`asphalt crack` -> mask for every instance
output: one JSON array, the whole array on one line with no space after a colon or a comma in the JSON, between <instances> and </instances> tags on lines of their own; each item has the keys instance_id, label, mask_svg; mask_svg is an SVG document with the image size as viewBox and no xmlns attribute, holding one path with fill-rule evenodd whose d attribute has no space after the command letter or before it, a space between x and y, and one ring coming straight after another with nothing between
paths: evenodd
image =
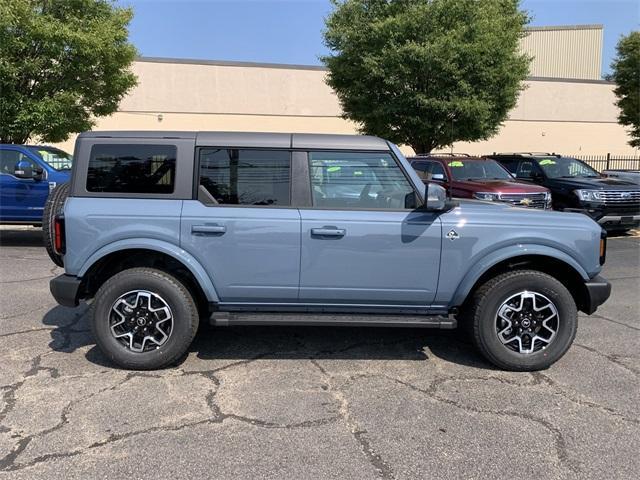
<instances>
[{"instance_id":1,"label":"asphalt crack","mask_svg":"<svg viewBox=\"0 0 640 480\"><path fill-rule=\"evenodd\" d=\"M442 397L437 394L440 386L445 383L455 381L465 381L467 378L452 377L440 378L434 380L427 389L423 389L405 381L384 375L380 376L397 383L425 395L433 400L453 406L464 411L481 414L490 414L518 418L524 420L533 422L541 426L551 434L554 440L554 445L559 466L560 465L574 473L579 473L579 468L569 459L567 443L561 431L548 420L521 412L517 412L508 410L499 410L485 409L468 406L454 400Z\"/></svg>"}]
</instances>

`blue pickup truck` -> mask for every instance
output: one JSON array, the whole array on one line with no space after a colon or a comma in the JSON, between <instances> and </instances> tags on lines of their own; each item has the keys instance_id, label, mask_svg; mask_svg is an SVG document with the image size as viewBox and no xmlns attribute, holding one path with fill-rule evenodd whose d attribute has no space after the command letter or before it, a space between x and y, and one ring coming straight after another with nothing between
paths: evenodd
<instances>
[{"instance_id":1,"label":"blue pickup truck","mask_svg":"<svg viewBox=\"0 0 640 480\"><path fill-rule=\"evenodd\" d=\"M59 184L69 181L73 161L72 156L61 150L49 146L0 144L0 224L15 224L42 225L43 209L50 192Z\"/></svg>"}]
</instances>

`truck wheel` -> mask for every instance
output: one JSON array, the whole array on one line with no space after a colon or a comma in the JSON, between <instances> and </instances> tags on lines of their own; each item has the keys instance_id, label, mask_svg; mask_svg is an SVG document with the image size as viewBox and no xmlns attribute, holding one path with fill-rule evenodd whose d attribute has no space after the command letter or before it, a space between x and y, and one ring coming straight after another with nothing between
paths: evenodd
<instances>
[{"instance_id":1,"label":"truck wheel","mask_svg":"<svg viewBox=\"0 0 640 480\"><path fill-rule=\"evenodd\" d=\"M137 370L145 370L158 369L175 363L188 349L197 331L199 320L198 310L193 298L183 284L171 275L159 270L148 268L133 268L120 272L109 279L97 290L90 314L91 327L98 346L107 357L122 368Z\"/></svg>"},{"instance_id":2,"label":"truck wheel","mask_svg":"<svg viewBox=\"0 0 640 480\"><path fill-rule=\"evenodd\" d=\"M577 308L571 293L556 279L542 272L529 270L521 270L506 273L491 279L476 291L464 314L471 330L473 342L488 361L503 369L515 371L532 371L546 369L564 355L571 345L575 337L577 329Z\"/></svg>"},{"instance_id":3,"label":"truck wheel","mask_svg":"<svg viewBox=\"0 0 640 480\"><path fill-rule=\"evenodd\" d=\"M64 204L69 192L69 183L62 183L55 187L49 195L44 206L42 224L44 244L47 252L53 262L60 267L64 266L62 256L57 253L54 248L54 222L55 216L63 212Z\"/></svg>"}]
</instances>

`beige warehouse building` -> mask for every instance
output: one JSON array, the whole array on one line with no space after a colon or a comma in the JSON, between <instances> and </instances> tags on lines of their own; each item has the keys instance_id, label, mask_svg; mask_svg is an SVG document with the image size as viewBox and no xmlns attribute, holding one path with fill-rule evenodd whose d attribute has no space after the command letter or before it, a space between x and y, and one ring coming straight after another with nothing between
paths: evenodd
<instances>
[{"instance_id":1,"label":"beige warehouse building","mask_svg":"<svg viewBox=\"0 0 640 480\"><path fill-rule=\"evenodd\" d=\"M342 118L339 102L335 94L325 83L326 70L322 67L312 66L152 58L141 58L132 65L140 83L121 103L119 111L115 115L97 120L96 130L215 130L289 132L356 133L356 125ZM455 144L452 149L472 153L486 153L496 151L552 151L570 154L596 155L609 153L627 155L638 154L627 144L628 138L625 129L618 125L612 84L601 80L602 26L532 27L521 43L522 50L534 57L529 78L516 106L497 136L487 141ZM73 149L73 138L61 146L68 150Z\"/></svg>"}]
</instances>

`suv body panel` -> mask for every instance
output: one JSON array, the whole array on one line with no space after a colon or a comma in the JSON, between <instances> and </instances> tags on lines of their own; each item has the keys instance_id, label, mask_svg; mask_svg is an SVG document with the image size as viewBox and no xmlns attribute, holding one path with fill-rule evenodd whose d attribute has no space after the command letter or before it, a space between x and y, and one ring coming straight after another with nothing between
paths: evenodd
<instances>
[{"instance_id":1,"label":"suv body panel","mask_svg":"<svg viewBox=\"0 0 640 480\"><path fill-rule=\"evenodd\" d=\"M579 214L574 214L515 208L505 205L473 201L462 201L459 207L441 216L443 233L442 260L441 273L436 302L444 302L452 306L460 305L476 281L490 268L504 260L521 256L538 255L557 259L572 267L586 281L596 276L601 270L598 246L602 229L594 222ZM450 231L455 231L459 236L452 241L446 238ZM585 248L586 244L592 244L595 248ZM487 229L491 231L491 235L487 235Z\"/></svg>"},{"instance_id":2,"label":"suv body panel","mask_svg":"<svg viewBox=\"0 0 640 480\"><path fill-rule=\"evenodd\" d=\"M263 208L235 206L206 206L196 200L184 201L182 213L180 247L194 256L214 280L221 303L250 302L297 302L300 264L300 214L296 208Z\"/></svg>"},{"instance_id":3,"label":"suv body panel","mask_svg":"<svg viewBox=\"0 0 640 480\"><path fill-rule=\"evenodd\" d=\"M440 219L434 213L397 211L360 211L321 209L301 209L302 227L302 249L300 275L300 302L329 302L337 304L376 304L429 306L435 297L438 283L442 237ZM325 238L321 235L314 235L314 229L339 229L345 232L344 237ZM416 268L416 261L421 267Z\"/></svg>"}]
</instances>

